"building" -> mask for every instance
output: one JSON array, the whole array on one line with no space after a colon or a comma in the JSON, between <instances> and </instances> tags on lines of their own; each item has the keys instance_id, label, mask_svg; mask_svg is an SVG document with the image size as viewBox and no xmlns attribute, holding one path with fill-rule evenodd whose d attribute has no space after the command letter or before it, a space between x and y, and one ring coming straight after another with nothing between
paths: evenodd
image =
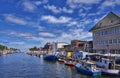
<instances>
[{"instance_id":1,"label":"building","mask_svg":"<svg viewBox=\"0 0 120 78\"><path fill-rule=\"evenodd\" d=\"M72 51L70 43L69 45L65 45L64 48L65 51L67 52L71 52Z\"/></svg>"},{"instance_id":2,"label":"building","mask_svg":"<svg viewBox=\"0 0 120 78\"><path fill-rule=\"evenodd\" d=\"M64 46L69 44L65 42L49 42L45 44L43 50L47 52L47 53L50 52L65 51L64 50Z\"/></svg>"},{"instance_id":3,"label":"building","mask_svg":"<svg viewBox=\"0 0 120 78\"><path fill-rule=\"evenodd\" d=\"M113 53L120 53L120 14L116 14L116 13L111 12L109 13L102 19L92 28L91 27L90 32L92 32L93 36L93 48L94 52L105 53L110 53L108 52Z\"/></svg>"},{"instance_id":4,"label":"building","mask_svg":"<svg viewBox=\"0 0 120 78\"><path fill-rule=\"evenodd\" d=\"M86 41L84 45L85 46L84 50L86 51L84 52L91 52L92 54L93 50L93 41Z\"/></svg>"},{"instance_id":5,"label":"building","mask_svg":"<svg viewBox=\"0 0 120 78\"><path fill-rule=\"evenodd\" d=\"M57 42L57 50L60 51L65 51L65 50L64 46L69 45L68 43L64 42Z\"/></svg>"},{"instance_id":6,"label":"building","mask_svg":"<svg viewBox=\"0 0 120 78\"><path fill-rule=\"evenodd\" d=\"M84 50L84 47L85 41L77 40L72 40L71 43L71 48L74 50L72 51Z\"/></svg>"}]
</instances>

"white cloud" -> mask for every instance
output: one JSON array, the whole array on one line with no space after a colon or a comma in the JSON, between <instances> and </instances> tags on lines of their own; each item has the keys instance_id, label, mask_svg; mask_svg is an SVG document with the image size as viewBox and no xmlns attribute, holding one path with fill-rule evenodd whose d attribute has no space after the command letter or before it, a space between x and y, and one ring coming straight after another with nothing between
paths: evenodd
<instances>
[{"instance_id":1,"label":"white cloud","mask_svg":"<svg viewBox=\"0 0 120 78\"><path fill-rule=\"evenodd\" d=\"M49 5L43 7L47 9L48 9L55 13L60 13L60 9L59 11L56 6L52 5L51 6Z\"/></svg>"},{"instance_id":2,"label":"white cloud","mask_svg":"<svg viewBox=\"0 0 120 78\"><path fill-rule=\"evenodd\" d=\"M82 29L73 29L69 30L69 33L65 32L61 33L61 36L58 37L54 40L58 41L57 40L70 43L70 41L74 39L83 40L92 40L92 33L85 31Z\"/></svg>"},{"instance_id":3,"label":"white cloud","mask_svg":"<svg viewBox=\"0 0 120 78\"><path fill-rule=\"evenodd\" d=\"M55 37L55 35L51 33L45 32L40 32L39 35L43 37Z\"/></svg>"},{"instance_id":4,"label":"white cloud","mask_svg":"<svg viewBox=\"0 0 120 78\"><path fill-rule=\"evenodd\" d=\"M0 31L0 33L2 33L8 35L12 37L17 37L26 38L26 39L34 37L34 34L27 32L20 32L12 30L2 30L4 31Z\"/></svg>"},{"instance_id":5,"label":"white cloud","mask_svg":"<svg viewBox=\"0 0 120 78\"><path fill-rule=\"evenodd\" d=\"M40 31L42 31L46 28L43 26L37 26L37 30Z\"/></svg>"},{"instance_id":6,"label":"white cloud","mask_svg":"<svg viewBox=\"0 0 120 78\"><path fill-rule=\"evenodd\" d=\"M80 4L80 3L87 4L96 4L100 2L102 0L67 0L67 3L71 3L69 4L73 3Z\"/></svg>"},{"instance_id":7,"label":"white cloud","mask_svg":"<svg viewBox=\"0 0 120 78\"><path fill-rule=\"evenodd\" d=\"M73 13L73 10L71 9L67 9L66 7L60 8L55 7L57 6L51 5L47 5L43 7L45 8L52 11L54 13L64 13L62 12L67 13Z\"/></svg>"},{"instance_id":8,"label":"white cloud","mask_svg":"<svg viewBox=\"0 0 120 78\"><path fill-rule=\"evenodd\" d=\"M15 16L11 14L5 14L4 17L5 15L5 19L8 23L9 22L21 25L26 25L27 23L27 21L21 18Z\"/></svg>"},{"instance_id":9,"label":"white cloud","mask_svg":"<svg viewBox=\"0 0 120 78\"><path fill-rule=\"evenodd\" d=\"M77 7L84 7L82 6L83 4L89 6L87 5L97 4L102 0L67 0L67 4L72 8L77 8L75 7L79 8Z\"/></svg>"},{"instance_id":10,"label":"white cloud","mask_svg":"<svg viewBox=\"0 0 120 78\"><path fill-rule=\"evenodd\" d=\"M79 16L84 17L88 14L85 13L80 13Z\"/></svg>"},{"instance_id":11,"label":"white cloud","mask_svg":"<svg viewBox=\"0 0 120 78\"><path fill-rule=\"evenodd\" d=\"M116 5L120 5L120 1L118 0L105 0L101 5L99 8L101 9L105 9L107 7L115 7Z\"/></svg>"},{"instance_id":12,"label":"white cloud","mask_svg":"<svg viewBox=\"0 0 120 78\"><path fill-rule=\"evenodd\" d=\"M69 22L68 26L74 26L78 24L76 21L73 21Z\"/></svg>"},{"instance_id":13,"label":"white cloud","mask_svg":"<svg viewBox=\"0 0 120 78\"><path fill-rule=\"evenodd\" d=\"M41 20L49 21L47 22L54 23L66 23L70 21L72 19L70 17L66 17L62 16L58 18L57 18L53 16L49 15L47 16L43 16L42 15Z\"/></svg>"},{"instance_id":14,"label":"white cloud","mask_svg":"<svg viewBox=\"0 0 120 78\"><path fill-rule=\"evenodd\" d=\"M47 0L42 0L38 1L34 1L34 3L38 6L42 4L45 4L49 1Z\"/></svg>"},{"instance_id":15,"label":"white cloud","mask_svg":"<svg viewBox=\"0 0 120 78\"><path fill-rule=\"evenodd\" d=\"M43 30L44 30L44 26L40 26L39 23L41 21L34 22L29 19L30 20L26 20L25 17L20 18L22 17L18 17L12 14L4 14L3 17L4 15L4 20L9 23L16 24L24 26L29 26L35 28L40 31Z\"/></svg>"},{"instance_id":16,"label":"white cloud","mask_svg":"<svg viewBox=\"0 0 120 78\"><path fill-rule=\"evenodd\" d=\"M24 8L25 11L28 11L33 12L37 7L35 4L29 1L24 1L22 4ZM38 4L38 3L39 2L35 3Z\"/></svg>"},{"instance_id":17,"label":"white cloud","mask_svg":"<svg viewBox=\"0 0 120 78\"><path fill-rule=\"evenodd\" d=\"M41 1L38 1L34 2L37 6L42 4L42 2Z\"/></svg>"},{"instance_id":18,"label":"white cloud","mask_svg":"<svg viewBox=\"0 0 120 78\"><path fill-rule=\"evenodd\" d=\"M16 41L18 42L11 42L8 44L15 45L22 45L26 43L24 42L20 42Z\"/></svg>"},{"instance_id":19,"label":"white cloud","mask_svg":"<svg viewBox=\"0 0 120 78\"><path fill-rule=\"evenodd\" d=\"M32 0L22 0L18 2L21 4L19 5L21 5L24 11L31 12L36 12L38 10L38 6L46 4L48 1L49 0L36 0L38 1Z\"/></svg>"}]
</instances>

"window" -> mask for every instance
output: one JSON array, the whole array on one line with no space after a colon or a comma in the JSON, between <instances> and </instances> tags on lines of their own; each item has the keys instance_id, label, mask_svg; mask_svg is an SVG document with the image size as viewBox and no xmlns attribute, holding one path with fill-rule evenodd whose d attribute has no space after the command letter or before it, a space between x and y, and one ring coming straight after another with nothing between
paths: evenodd
<instances>
[{"instance_id":1,"label":"window","mask_svg":"<svg viewBox=\"0 0 120 78\"><path fill-rule=\"evenodd\" d=\"M109 40L109 44L112 44L112 40Z\"/></svg>"},{"instance_id":2,"label":"window","mask_svg":"<svg viewBox=\"0 0 120 78\"><path fill-rule=\"evenodd\" d=\"M120 37L118 40L118 43L120 43Z\"/></svg>"},{"instance_id":3,"label":"window","mask_svg":"<svg viewBox=\"0 0 120 78\"><path fill-rule=\"evenodd\" d=\"M108 44L108 40L105 40L105 44Z\"/></svg>"},{"instance_id":4,"label":"window","mask_svg":"<svg viewBox=\"0 0 120 78\"><path fill-rule=\"evenodd\" d=\"M113 43L117 43L117 39L113 39Z\"/></svg>"}]
</instances>

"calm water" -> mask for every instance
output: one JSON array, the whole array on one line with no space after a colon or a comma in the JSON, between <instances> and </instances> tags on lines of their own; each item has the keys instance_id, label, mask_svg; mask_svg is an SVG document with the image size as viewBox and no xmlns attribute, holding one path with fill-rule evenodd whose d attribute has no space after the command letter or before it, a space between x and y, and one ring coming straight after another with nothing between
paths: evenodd
<instances>
[{"instance_id":1,"label":"calm water","mask_svg":"<svg viewBox=\"0 0 120 78\"><path fill-rule=\"evenodd\" d=\"M63 63L55 62L50 62L44 61L42 57L39 58L34 56L30 56L23 53L14 53L16 54L5 55L1 57L0 58L0 78L92 78L91 76L87 76L76 72L75 69L64 65ZM107 77L103 76L105 77L100 77L103 78L113 78L113 77ZM115 77L114 78L118 78L119 77Z\"/></svg>"}]
</instances>

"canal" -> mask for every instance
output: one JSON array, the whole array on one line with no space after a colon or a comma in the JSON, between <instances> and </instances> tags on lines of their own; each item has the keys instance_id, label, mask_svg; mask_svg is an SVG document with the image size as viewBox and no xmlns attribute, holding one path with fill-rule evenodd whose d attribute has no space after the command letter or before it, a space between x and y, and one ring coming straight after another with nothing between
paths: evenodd
<instances>
[{"instance_id":1,"label":"canal","mask_svg":"<svg viewBox=\"0 0 120 78\"><path fill-rule=\"evenodd\" d=\"M94 77L84 75L76 72L74 68L66 66L62 63L56 62L50 62L44 61L42 57L39 58L35 56L30 56L26 54L22 53L13 53L15 54L5 55L0 57L0 78L92 78ZM98 77L101 78L112 78L114 77L101 76L103 77ZM115 77L113 78L117 78L119 77Z\"/></svg>"}]
</instances>

